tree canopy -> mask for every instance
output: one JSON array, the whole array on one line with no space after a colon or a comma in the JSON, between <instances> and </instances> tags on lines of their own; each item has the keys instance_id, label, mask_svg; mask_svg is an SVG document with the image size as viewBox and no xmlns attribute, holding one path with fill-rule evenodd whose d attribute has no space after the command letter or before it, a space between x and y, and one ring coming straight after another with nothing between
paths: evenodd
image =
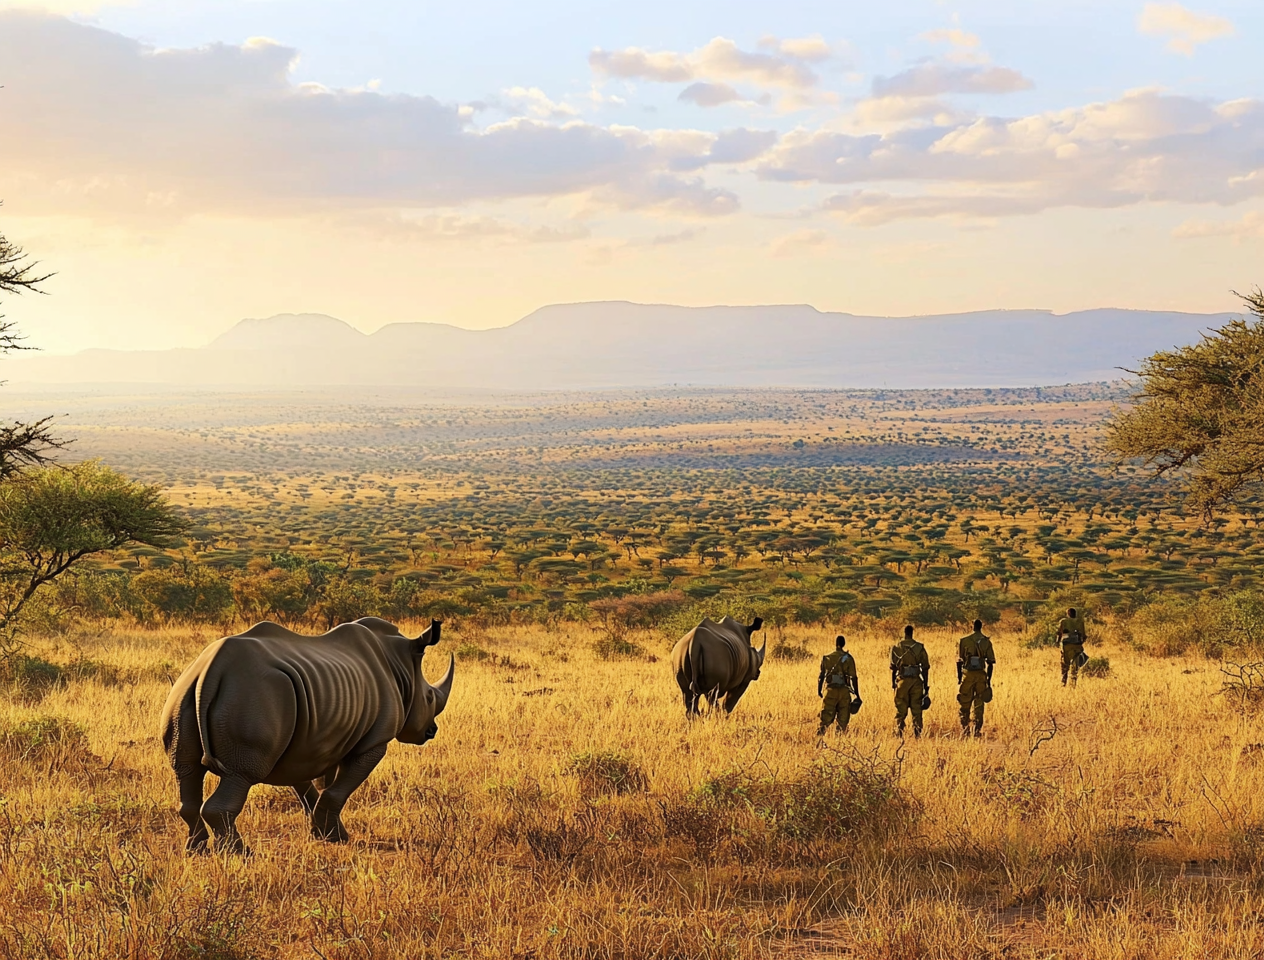
<instances>
[{"instance_id":1,"label":"tree canopy","mask_svg":"<svg viewBox=\"0 0 1264 960\"><path fill-rule=\"evenodd\" d=\"M1241 297L1255 319L1236 319L1204 336L1198 343L1172 350L1159 352L1146 359L1138 372L1140 388L1133 406L1115 416L1109 426L1105 445L1118 464L1139 458L1158 475L1176 472L1188 474L1190 505L1208 517L1264 480L1264 291L1258 290Z\"/></svg>"},{"instance_id":2,"label":"tree canopy","mask_svg":"<svg viewBox=\"0 0 1264 960\"><path fill-rule=\"evenodd\" d=\"M81 559L90 554L135 544L163 547L171 546L183 527L157 487L137 483L94 461L67 467L47 467L30 470L0 483L0 631L12 627L22 608L42 585L55 579Z\"/></svg>"}]
</instances>

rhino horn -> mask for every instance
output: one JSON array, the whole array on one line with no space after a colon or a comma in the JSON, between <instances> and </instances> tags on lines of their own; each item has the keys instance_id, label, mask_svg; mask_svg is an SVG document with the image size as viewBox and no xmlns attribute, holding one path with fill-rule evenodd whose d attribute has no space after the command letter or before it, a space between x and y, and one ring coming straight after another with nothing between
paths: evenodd
<instances>
[{"instance_id":1,"label":"rhino horn","mask_svg":"<svg viewBox=\"0 0 1264 960\"><path fill-rule=\"evenodd\" d=\"M761 665L764 661L766 648L766 640L765 643L758 649L757 654Z\"/></svg>"},{"instance_id":2,"label":"rhino horn","mask_svg":"<svg viewBox=\"0 0 1264 960\"><path fill-rule=\"evenodd\" d=\"M450 661L449 666L444 676L434 687L436 691L438 701L437 706L436 713L441 712L446 706L451 690L454 674L455 659L454 654L450 654Z\"/></svg>"}]
</instances>

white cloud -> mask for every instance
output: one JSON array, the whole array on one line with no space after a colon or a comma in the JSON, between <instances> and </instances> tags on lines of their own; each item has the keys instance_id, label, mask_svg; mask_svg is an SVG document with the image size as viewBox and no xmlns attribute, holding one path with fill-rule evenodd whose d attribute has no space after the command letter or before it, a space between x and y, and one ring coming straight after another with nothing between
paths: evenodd
<instances>
[{"instance_id":1,"label":"white cloud","mask_svg":"<svg viewBox=\"0 0 1264 960\"><path fill-rule=\"evenodd\" d=\"M1032 82L1018 71L1005 67L953 66L928 61L889 77L875 77L872 88L874 97L931 97L946 94L1003 94L1032 88Z\"/></svg>"},{"instance_id":2,"label":"white cloud","mask_svg":"<svg viewBox=\"0 0 1264 960\"><path fill-rule=\"evenodd\" d=\"M453 206L479 200L576 195L621 209L658 209L695 217L730 213L738 207L735 195L677 171L702 169L722 137L698 131L646 131L624 126L602 127L578 121L534 87L515 88L507 93L532 114L480 129L471 126L472 111L425 97L297 85L289 77L297 52L272 41L161 50L101 29L42 14L0 12L0 64L4 64L4 162L0 169L0 192L19 193L45 211L65 210L117 219L215 212L259 214Z\"/></svg>"},{"instance_id":3,"label":"white cloud","mask_svg":"<svg viewBox=\"0 0 1264 960\"><path fill-rule=\"evenodd\" d=\"M510 101L526 109L531 116L541 119L566 119L578 115L576 109L565 103L554 102L539 87L528 87L516 86L502 91L503 95Z\"/></svg>"},{"instance_id":4,"label":"white cloud","mask_svg":"<svg viewBox=\"0 0 1264 960\"><path fill-rule=\"evenodd\" d=\"M1264 145L1264 103L1250 100L1219 104L1142 89L1112 101L1013 119L988 117L866 135L802 130L783 137L758 166L761 177L775 181L848 185L857 188L829 199L824 208L851 220L868 225L906 218L945 216L995 217L1024 214L1061 206L1116 207L1151 201L1231 204L1264 194L1264 177L1254 177Z\"/></svg>"},{"instance_id":5,"label":"white cloud","mask_svg":"<svg viewBox=\"0 0 1264 960\"><path fill-rule=\"evenodd\" d=\"M805 63L819 59L822 48L815 39L776 41L776 54L742 51L733 40L718 36L704 46L687 54L668 51L652 52L636 47L611 52L598 48L590 53L589 62L593 71L600 76L627 80L638 79L664 83L695 82L695 93L698 98L719 97L721 88L731 89L725 81L747 83L762 89L775 89L783 92L782 106L795 108L811 101L811 94L820 79ZM698 81L708 86L697 87Z\"/></svg>"},{"instance_id":6,"label":"white cloud","mask_svg":"<svg viewBox=\"0 0 1264 960\"><path fill-rule=\"evenodd\" d=\"M682 90L676 99L681 101L690 102L702 107L715 107L727 104L736 104L744 106L768 105L772 101L768 94L760 94L752 99L745 96L728 84L703 81L696 81Z\"/></svg>"},{"instance_id":7,"label":"white cloud","mask_svg":"<svg viewBox=\"0 0 1264 960\"><path fill-rule=\"evenodd\" d=\"M762 49L771 49L784 56L809 62L824 62L836 56L835 50L818 34L810 37L781 39L770 35L761 38L758 44Z\"/></svg>"},{"instance_id":8,"label":"white cloud","mask_svg":"<svg viewBox=\"0 0 1264 960\"><path fill-rule=\"evenodd\" d=\"M1214 39L1231 36L1236 32L1232 22L1224 17L1194 12L1176 2L1158 3L1151 2L1146 4L1138 19L1138 28L1145 34L1169 37L1167 50L1187 56L1192 56L1197 46Z\"/></svg>"},{"instance_id":9,"label":"white cloud","mask_svg":"<svg viewBox=\"0 0 1264 960\"><path fill-rule=\"evenodd\" d=\"M1264 211L1248 211L1241 219L1227 221L1189 220L1179 225L1172 233L1173 237L1181 239L1190 239L1220 237L1229 237L1238 241L1264 239Z\"/></svg>"}]
</instances>

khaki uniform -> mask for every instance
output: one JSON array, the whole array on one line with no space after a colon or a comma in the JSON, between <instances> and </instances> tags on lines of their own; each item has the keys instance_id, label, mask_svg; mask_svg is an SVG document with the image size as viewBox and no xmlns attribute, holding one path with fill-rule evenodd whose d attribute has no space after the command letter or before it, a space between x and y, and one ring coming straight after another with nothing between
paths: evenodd
<instances>
[{"instance_id":1,"label":"khaki uniform","mask_svg":"<svg viewBox=\"0 0 1264 960\"><path fill-rule=\"evenodd\" d=\"M1077 684L1079 669L1078 658L1083 652L1083 646L1086 635L1085 623L1082 617L1072 618L1066 617L1059 622L1059 630L1062 638L1061 653L1061 670L1062 684L1066 684L1069 670L1073 687Z\"/></svg>"},{"instance_id":2,"label":"khaki uniform","mask_svg":"<svg viewBox=\"0 0 1264 960\"><path fill-rule=\"evenodd\" d=\"M819 681L825 683L818 735L823 734L835 720L841 733L846 731L851 717L852 688L859 682L854 658L843 649L822 657Z\"/></svg>"},{"instance_id":3,"label":"khaki uniform","mask_svg":"<svg viewBox=\"0 0 1264 960\"><path fill-rule=\"evenodd\" d=\"M920 736L923 727L922 702L926 689L924 681L929 669L929 660L924 646L914 639L906 638L892 647L890 665L896 676L895 702L896 718L896 732L902 736L908 712L912 711L914 736Z\"/></svg>"},{"instance_id":4,"label":"khaki uniform","mask_svg":"<svg viewBox=\"0 0 1264 960\"><path fill-rule=\"evenodd\" d=\"M962 668L962 677L959 688L958 700L960 709L960 720L963 731L967 731L973 719L973 732L976 737L981 734L985 710L984 695L989 685L987 667L996 662L991 640L978 630L959 640L959 655L958 662Z\"/></svg>"}]
</instances>

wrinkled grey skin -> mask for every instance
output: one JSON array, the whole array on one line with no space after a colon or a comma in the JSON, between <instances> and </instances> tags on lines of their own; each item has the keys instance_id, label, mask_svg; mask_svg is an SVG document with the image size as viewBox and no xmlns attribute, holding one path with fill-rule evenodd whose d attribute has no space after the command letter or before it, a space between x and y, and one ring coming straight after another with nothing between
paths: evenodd
<instances>
[{"instance_id":1,"label":"wrinkled grey skin","mask_svg":"<svg viewBox=\"0 0 1264 960\"><path fill-rule=\"evenodd\" d=\"M176 681L162 711L162 739L179 783L182 817L189 826L188 851L204 852L213 831L217 849L245 852L235 823L253 784L292 785L310 819L314 836L337 843L348 840L340 815L349 797L384 757L390 740L422 745L437 733L435 718L446 706L453 678L454 660L437 686L429 685L422 673L422 653L440 639L440 623L435 620L419 638L407 639L388 621L372 617L341 625L318 637L301 636L272 622L259 623L243 633L212 642ZM203 803L203 780L208 771L222 778L215 792Z\"/></svg>"},{"instance_id":2,"label":"wrinkled grey skin","mask_svg":"<svg viewBox=\"0 0 1264 960\"><path fill-rule=\"evenodd\" d=\"M751 635L762 627L762 619L757 616L751 625L745 625L727 616L719 623L706 619L677 642L672 652L672 663L684 700L687 717L699 714L699 701L704 696L712 708L722 697L725 713L731 713L751 682L759 679L767 643L756 650L750 642Z\"/></svg>"}]
</instances>

